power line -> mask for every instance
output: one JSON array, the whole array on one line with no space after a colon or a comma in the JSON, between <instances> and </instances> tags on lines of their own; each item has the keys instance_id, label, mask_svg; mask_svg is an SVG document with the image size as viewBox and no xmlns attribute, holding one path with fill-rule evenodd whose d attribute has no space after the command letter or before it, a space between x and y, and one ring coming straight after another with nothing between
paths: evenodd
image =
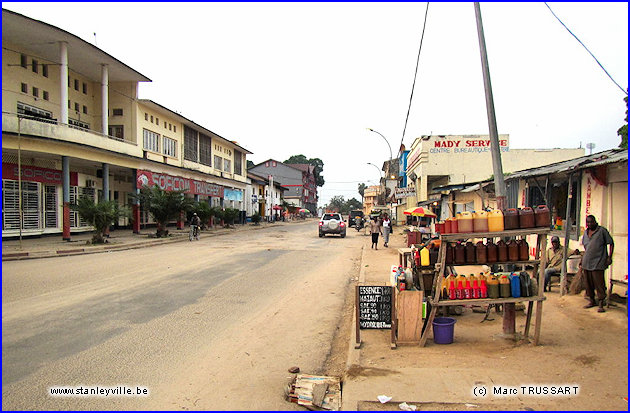
<instances>
[{"instance_id":1,"label":"power line","mask_svg":"<svg viewBox=\"0 0 630 413\"><path fill-rule=\"evenodd\" d=\"M428 1L426 7L423 27L418 53L416 65L410 98L407 115L406 116L405 123L400 145L399 147L402 146L404 139L412 102L418 70L419 65L419 61L423 40L426 27L427 18L428 14L429 3Z\"/></svg>"},{"instance_id":2,"label":"power line","mask_svg":"<svg viewBox=\"0 0 630 413\"><path fill-rule=\"evenodd\" d=\"M575 34L569 29L553 11L547 3L545 2L546 7L549 9L552 14L562 25L587 51L593 58L601 68L617 87L626 95L628 95L627 89L625 90L617 83L603 66L593 54Z\"/></svg>"}]
</instances>

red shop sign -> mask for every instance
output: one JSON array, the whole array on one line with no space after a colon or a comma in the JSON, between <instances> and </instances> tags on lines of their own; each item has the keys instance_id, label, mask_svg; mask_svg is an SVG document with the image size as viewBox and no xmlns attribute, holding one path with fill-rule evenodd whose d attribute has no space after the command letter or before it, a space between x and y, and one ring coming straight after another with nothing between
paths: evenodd
<instances>
[{"instance_id":1,"label":"red shop sign","mask_svg":"<svg viewBox=\"0 0 630 413\"><path fill-rule=\"evenodd\" d=\"M24 181L40 182L40 183L56 185L62 185L63 180L62 177L63 176L62 171L26 165L21 165L21 179ZM4 163L2 165L2 179L18 180L18 164ZM78 176L77 172L70 172L70 185L74 186L78 186Z\"/></svg>"},{"instance_id":2,"label":"red shop sign","mask_svg":"<svg viewBox=\"0 0 630 413\"><path fill-rule=\"evenodd\" d=\"M167 191L182 190L186 193L200 195L218 197L223 197L223 187L219 185L213 184L207 182L160 173L143 170L137 170L137 187L149 186L158 185L159 188Z\"/></svg>"}]
</instances>

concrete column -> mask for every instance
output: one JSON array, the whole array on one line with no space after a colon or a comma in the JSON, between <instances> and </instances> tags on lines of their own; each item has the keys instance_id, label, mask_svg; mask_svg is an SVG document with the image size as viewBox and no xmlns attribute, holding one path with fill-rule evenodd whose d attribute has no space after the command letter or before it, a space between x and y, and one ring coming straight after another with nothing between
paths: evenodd
<instances>
[{"instance_id":1,"label":"concrete column","mask_svg":"<svg viewBox=\"0 0 630 413\"><path fill-rule=\"evenodd\" d=\"M139 200L136 200L132 206L132 218L133 222L132 225L132 229L134 234L140 234L140 209ZM141 193L138 187L137 182L137 171L135 168L133 171L134 192L137 194Z\"/></svg>"},{"instance_id":2,"label":"concrete column","mask_svg":"<svg viewBox=\"0 0 630 413\"><path fill-rule=\"evenodd\" d=\"M63 202L63 240L69 241L71 240L70 231L70 171L69 157L65 156L62 156L62 180Z\"/></svg>"},{"instance_id":3,"label":"concrete column","mask_svg":"<svg viewBox=\"0 0 630 413\"><path fill-rule=\"evenodd\" d=\"M102 164L103 188L103 201L108 201L110 200L109 193L110 189L109 188L109 164L105 163Z\"/></svg>"},{"instance_id":4,"label":"concrete column","mask_svg":"<svg viewBox=\"0 0 630 413\"><path fill-rule=\"evenodd\" d=\"M102 132L104 135L108 135L108 66L103 64L101 67L101 90L102 98L101 96L102 112Z\"/></svg>"},{"instance_id":5,"label":"concrete column","mask_svg":"<svg viewBox=\"0 0 630 413\"><path fill-rule=\"evenodd\" d=\"M67 42L59 42L60 50L60 58L59 56L60 64L60 123L68 124L68 65Z\"/></svg>"}]
</instances>

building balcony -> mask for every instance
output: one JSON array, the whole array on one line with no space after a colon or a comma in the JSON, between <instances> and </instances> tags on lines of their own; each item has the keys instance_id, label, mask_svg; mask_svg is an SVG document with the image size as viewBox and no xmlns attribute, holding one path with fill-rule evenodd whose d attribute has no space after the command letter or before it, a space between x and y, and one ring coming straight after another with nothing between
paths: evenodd
<instances>
[{"instance_id":1,"label":"building balcony","mask_svg":"<svg viewBox=\"0 0 630 413\"><path fill-rule=\"evenodd\" d=\"M15 113L2 112L2 134L19 134L26 137L31 137L42 138L87 146L141 158L143 156L142 149L136 143L75 126L62 123L54 119L32 116L19 115Z\"/></svg>"}]
</instances>

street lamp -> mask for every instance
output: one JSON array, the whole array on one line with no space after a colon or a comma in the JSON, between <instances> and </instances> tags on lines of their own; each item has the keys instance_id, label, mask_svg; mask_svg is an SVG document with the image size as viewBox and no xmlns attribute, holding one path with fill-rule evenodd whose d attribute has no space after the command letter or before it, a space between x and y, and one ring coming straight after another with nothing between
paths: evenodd
<instances>
[{"instance_id":1,"label":"street lamp","mask_svg":"<svg viewBox=\"0 0 630 413\"><path fill-rule=\"evenodd\" d=\"M391 147L387 139L379 132L370 128L367 128L367 130L378 134L384 139L388 146L390 152L390 156L389 160L393 159Z\"/></svg>"},{"instance_id":2,"label":"street lamp","mask_svg":"<svg viewBox=\"0 0 630 413\"><path fill-rule=\"evenodd\" d=\"M383 176L381 172L382 172L380 168L374 164L369 162L366 164L374 166L379 172L379 177L382 178Z\"/></svg>"}]
</instances>

